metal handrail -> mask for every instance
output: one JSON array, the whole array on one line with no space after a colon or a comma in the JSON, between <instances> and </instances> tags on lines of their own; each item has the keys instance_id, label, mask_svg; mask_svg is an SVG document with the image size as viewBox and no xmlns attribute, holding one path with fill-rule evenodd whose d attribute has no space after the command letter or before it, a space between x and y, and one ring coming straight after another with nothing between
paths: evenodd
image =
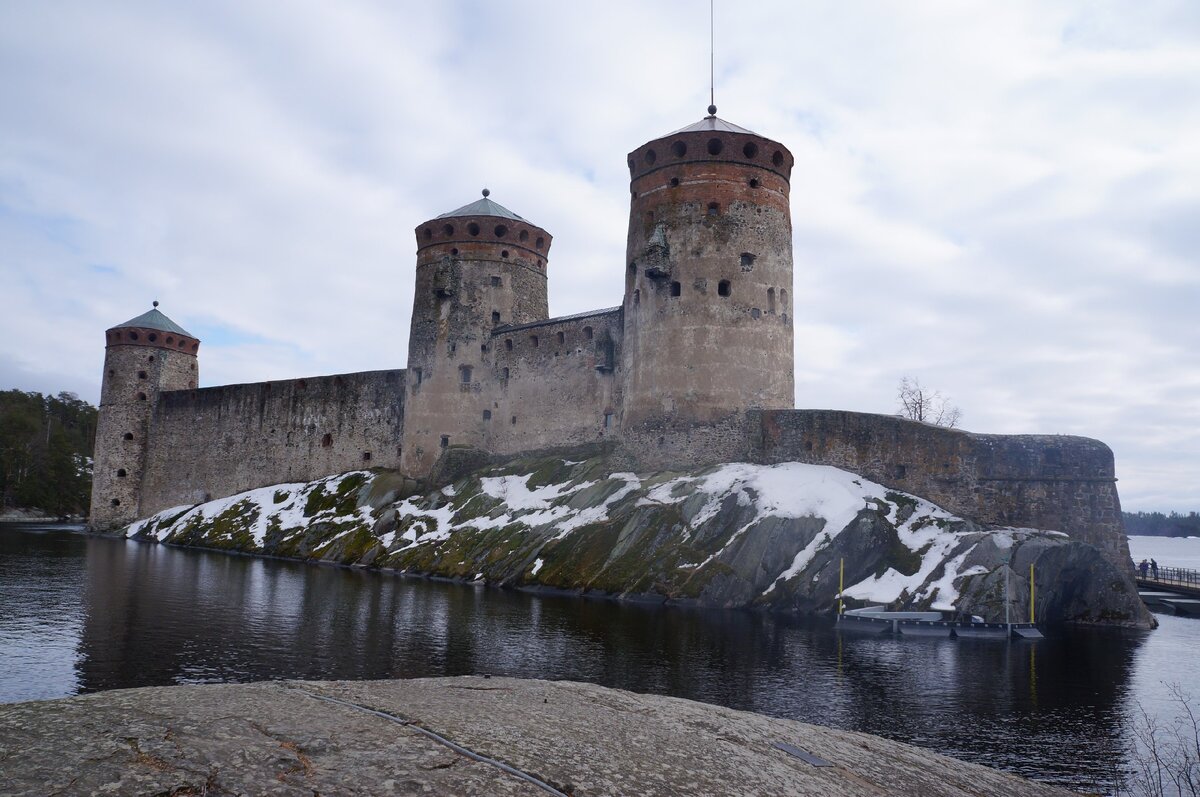
<instances>
[{"instance_id":1,"label":"metal handrail","mask_svg":"<svg viewBox=\"0 0 1200 797\"><path fill-rule=\"evenodd\" d=\"M1151 569L1143 576L1139 567L1138 574L1139 580L1167 585L1187 586L1196 588L1200 588L1200 570L1159 566L1157 570L1157 578Z\"/></svg>"}]
</instances>

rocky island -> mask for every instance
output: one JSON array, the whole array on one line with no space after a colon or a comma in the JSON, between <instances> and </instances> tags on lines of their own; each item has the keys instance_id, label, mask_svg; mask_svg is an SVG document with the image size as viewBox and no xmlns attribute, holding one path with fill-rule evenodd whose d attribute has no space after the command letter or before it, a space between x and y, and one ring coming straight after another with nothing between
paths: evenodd
<instances>
[{"instance_id":1,"label":"rocky island","mask_svg":"<svg viewBox=\"0 0 1200 797\"><path fill-rule=\"evenodd\" d=\"M613 472L606 457L577 460L541 456L477 470L431 492L393 471L357 471L308 482L274 485L195 505L170 508L129 526L124 533L136 539L373 568L525 589L544 589L641 601L802 613L832 612L843 577L845 605L883 604L896 608L934 609L1004 621L1006 587L1012 617L1029 617L1029 565L1034 565L1038 622L1098 623L1148 627L1152 622L1127 572L1108 561L1097 548L1057 531L987 525L959 517L921 498L883 486L847 471L822 465L728 463L688 472Z\"/></svg>"}]
</instances>

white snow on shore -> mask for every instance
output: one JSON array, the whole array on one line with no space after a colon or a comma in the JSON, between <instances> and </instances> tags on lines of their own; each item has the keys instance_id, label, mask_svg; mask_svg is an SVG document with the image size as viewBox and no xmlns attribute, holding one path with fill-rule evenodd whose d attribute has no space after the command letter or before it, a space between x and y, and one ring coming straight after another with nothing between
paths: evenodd
<instances>
[{"instance_id":1,"label":"white snow on shore","mask_svg":"<svg viewBox=\"0 0 1200 797\"><path fill-rule=\"evenodd\" d=\"M746 532L767 518L819 518L824 526L764 591L764 596L806 571L816 556L848 528L865 508L883 512L895 528L900 543L920 558L912 576L891 569L846 587L844 596L876 603L889 603L901 596L935 596L933 608L950 609L959 596L954 583L981 570L977 567L959 571L974 545L962 550L961 519L920 498L895 491L851 473L830 467L797 463L766 465L728 463L697 474L676 476L651 486L635 473L615 473L600 479L582 479L531 487L532 474L507 474L480 478L480 490L470 495L451 485L440 490L442 504L430 509L428 496L418 496L393 503L401 528L381 536L380 541L390 553L445 541L460 530L490 531L513 527L541 531L545 547L584 528L608 521L613 507L634 497L636 508L687 503L685 537L691 539L704 524L714 521L730 500L735 501L742 524L727 536L724 546L700 562L679 567L698 570L722 555ZM260 548L270 526L292 531L317 521L372 525L373 515L368 506L336 518L330 510L314 518L304 516L305 503L318 485L331 494L350 473L310 483L294 483L261 488L196 506L167 509L130 527L127 535L148 534L160 540L198 520L211 520L230 510ZM1031 530L1002 528L989 534L997 547L1010 548L1014 538ZM539 556L529 574L537 575L545 560ZM593 496L606 495L603 500L579 494L594 488Z\"/></svg>"}]
</instances>

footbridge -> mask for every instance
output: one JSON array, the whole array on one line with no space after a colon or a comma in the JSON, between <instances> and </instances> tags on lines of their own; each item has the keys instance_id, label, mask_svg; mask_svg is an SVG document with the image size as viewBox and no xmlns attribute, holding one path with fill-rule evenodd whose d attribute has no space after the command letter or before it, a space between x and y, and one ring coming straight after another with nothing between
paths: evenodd
<instances>
[{"instance_id":1,"label":"footbridge","mask_svg":"<svg viewBox=\"0 0 1200 797\"><path fill-rule=\"evenodd\" d=\"M1136 580L1140 595L1149 608L1158 611L1165 611L1185 616L1200 617L1200 570L1161 566L1143 575L1139 569Z\"/></svg>"}]
</instances>

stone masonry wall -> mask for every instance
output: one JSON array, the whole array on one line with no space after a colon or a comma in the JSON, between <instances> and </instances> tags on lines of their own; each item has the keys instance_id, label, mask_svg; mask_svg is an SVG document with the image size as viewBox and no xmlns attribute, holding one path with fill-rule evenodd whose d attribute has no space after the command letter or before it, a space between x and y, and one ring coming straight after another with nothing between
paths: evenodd
<instances>
[{"instance_id":1,"label":"stone masonry wall","mask_svg":"<svg viewBox=\"0 0 1200 797\"><path fill-rule=\"evenodd\" d=\"M143 517L173 506L194 503L266 485L307 480L365 467L399 468L403 427L405 370L391 370L166 392L162 393L151 417L140 513Z\"/></svg>"},{"instance_id":2,"label":"stone masonry wall","mask_svg":"<svg viewBox=\"0 0 1200 797\"><path fill-rule=\"evenodd\" d=\"M618 432L619 398L617 385L622 328L620 308L495 330L489 347L494 359L490 404L480 409L489 450L502 455L524 451L574 445L612 439Z\"/></svg>"},{"instance_id":3,"label":"stone masonry wall","mask_svg":"<svg viewBox=\"0 0 1200 797\"><path fill-rule=\"evenodd\" d=\"M1117 495L1113 453L1103 442L1083 437L1036 435L982 435L925 424L893 416L828 410L795 410L748 413L759 420L756 458L763 462L797 461L841 467L893 488L918 495L959 514L981 522L1059 530L1099 548L1113 562L1126 567L1130 559Z\"/></svg>"}]
</instances>

